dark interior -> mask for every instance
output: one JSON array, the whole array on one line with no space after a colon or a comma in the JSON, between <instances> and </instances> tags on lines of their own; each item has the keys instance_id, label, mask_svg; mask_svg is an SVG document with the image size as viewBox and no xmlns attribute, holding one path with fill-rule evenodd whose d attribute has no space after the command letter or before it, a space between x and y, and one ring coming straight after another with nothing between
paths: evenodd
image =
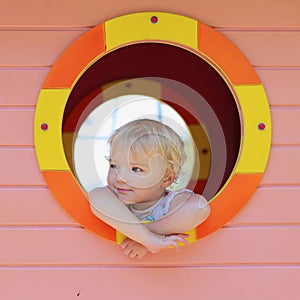
<instances>
[{"instance_id":1,"label":"dark interior","mask_svg":"<svg viewBox=\"0 0 300 300\"><path fill-rule=\"evenodd\" d=\"M224 80L216 70L203 59L193 53L178 47L171 45L159 43L140 43L123 47L107 54L93 64L80 78L73 89L68 100L65 110L63 122L63 131L67 131L65 124L67 119L71 117L76 107L88 95L99 89L102 85L119 80L123 80L147 77L157 77L169 79L177 81L186 85L198 92L209 104L214 111L222 127L226 142L227 150L227 160L225 173L220 188L226 182L232 171L236 162L239 151L241 136L241 127L239 114L235 100L229 88ZM173 107L186 121L193 117L189 112L185 110L179 105L166 101L166 103ZM190 103L190 107L196 104Z\"/></svg>"}]
</instances>

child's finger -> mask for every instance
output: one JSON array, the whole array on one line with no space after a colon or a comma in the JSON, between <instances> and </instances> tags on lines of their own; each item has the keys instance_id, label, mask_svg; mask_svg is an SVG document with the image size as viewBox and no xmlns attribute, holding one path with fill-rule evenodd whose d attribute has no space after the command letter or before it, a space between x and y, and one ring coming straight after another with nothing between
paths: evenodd
<instances>
[{"instance_id":1,"label":"child's finger","mask_svg":"<svg viewBox=\"0 0 300 300\"><path fill-rule=\"evenodd\" d=\"M182 243L186 244L189 242L185 239L190 235L184 234L180 234L176 235L172 235L168 237L172 237L174 241L178 242L182 242Z\"/></svg>"},{"instance_id":2,"label":"child's finger","mask_svg":"<svg viewBox=\"0 0 300 300\"><path fill-rule=\"evenodd\" d=\"M127 242L123 241L120 245L121 249L124 250L127 246L128 245Z\"/></svg>"},{"instance_id":3,"label":"child's finger","mask_svg":"<svg viewBox=\"0 0 300 300\"><path fill-rule=\"evenodd\" d=\"M176 241L174 241L170 239L169 238L167 242L166 243L167 248L168 247L172 246L177 250L175 251L179 251L179 247Z\"/></svg>"},{"instance_id":4,"label":"child's finger","mask_svg":"<svg viewBox=\"0 0 300 300\"><path fill-rule=\"evenodd\" d=\"M183 238L188 238L189 236L189 234L183 233L181 234L176 235L179 236Z\"/></svg>"},{"instance_id":5,"label":"child's finger","mask_svg":"<svg viewBox=\"0 0 300 300\"><path fill-rule=\"evenodd\" d=\"M179 247L178 242L181 242L185 244L188 242L186 240L178 236L167 236L163 239L165 239L167 243L167 246L174 246L177 252L178 250L179 252Z\"/></svg>"},{"instance_id":6,"label":"child's finger","mask_svg":"<svg viewBox=\"0 0 300 300\"><path fill-rule=\"evenodd\" d=\"M132 241L128 238L126 238L120 245L121 249L122 249L126 248L130 243Z\"/></svg>"},{"instance_id":7,"label":"child's finger","mask_svg":"<svg viewBox=\"0 0 300 300\"><path fill-rule=\"evenodd\" d=\"M132 249L128 247L126 247L121 250L123 250L123 254L125 255L129 255L131 253Z\"/></svg>"}]
</instances>

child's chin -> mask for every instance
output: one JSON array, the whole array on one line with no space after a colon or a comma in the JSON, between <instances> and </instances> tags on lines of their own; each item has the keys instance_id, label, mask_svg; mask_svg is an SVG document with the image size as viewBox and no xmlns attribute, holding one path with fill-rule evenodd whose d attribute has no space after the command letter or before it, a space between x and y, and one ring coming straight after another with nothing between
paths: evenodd
<instances>
[{"instance_id":1,"label":"child's chin","mask_svg":"<svg viewBox=\"0 0 300 300\"><path fill-rule=\"evenodd\" d=\"M124 197L121 196L123 195L119 195L119 197L118 197L120 201L127 205L134 203L131 201L131 200Z\"/></svg>"}]
</instances>

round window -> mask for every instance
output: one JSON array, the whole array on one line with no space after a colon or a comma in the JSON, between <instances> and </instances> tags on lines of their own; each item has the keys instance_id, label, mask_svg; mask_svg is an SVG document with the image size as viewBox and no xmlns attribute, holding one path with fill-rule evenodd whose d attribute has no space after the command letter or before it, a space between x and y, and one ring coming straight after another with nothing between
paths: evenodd
<instances>
[{"instance_id":1,"label":"round window","mask_svg":"<svg viewBox=\"0 0 300 300\"><path fill-rule=\"evenodd\" d=\"M116 231L93 215L90 210L86 192L96 185L105 184L105 162L97 159L105 157L105 143L108 133L129 119L148 117L171 123L187 141L189 156L181 185L191 188L197 193L202 193L210 202L211 214L207 220L195 229L192 242L212 232L227 222L239 211L255 190L266 167L271 143L271 120L267 98L260 80L249 62L233 44L215 30L195 20L182 16L166 13L145 12L128 15L110 20L91 29L71 45L56 62L45 81L38 100L35 118L35 147L40 168L51 191L64 208L84 227L109 240L117 241ZM95 172L87 179L86 170Z\"/></svg>"}]
</instances>

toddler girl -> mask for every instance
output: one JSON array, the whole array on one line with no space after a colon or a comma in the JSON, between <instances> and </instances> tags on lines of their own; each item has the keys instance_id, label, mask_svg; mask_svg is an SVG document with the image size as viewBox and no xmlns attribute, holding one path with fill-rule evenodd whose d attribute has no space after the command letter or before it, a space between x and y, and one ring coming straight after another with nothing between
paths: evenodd
<instances>
[{"instance_id":1,"label":"toddler girl","mask_svg":"<svg viewBox=\"0 0 300 300\"><path fill-rule=\"evenodd\" d=\"M181 189L175 192L167 189L179 175L186 156L183 142L174 130L160 122L148 119L141 119L127 123L115 131L109 139L110 151L109 163L110 167L107 177L108 187L97 188L88 193L92 212L98 217L128 237L121 245L123 252L131 257L141 258L149 251L155 253L166 247L173 246L178 250L178 242L186 243L184 232L194 228L205 220L210 212L208 202L203 197L185 189Z\"/></svg>"}]
</instances>

